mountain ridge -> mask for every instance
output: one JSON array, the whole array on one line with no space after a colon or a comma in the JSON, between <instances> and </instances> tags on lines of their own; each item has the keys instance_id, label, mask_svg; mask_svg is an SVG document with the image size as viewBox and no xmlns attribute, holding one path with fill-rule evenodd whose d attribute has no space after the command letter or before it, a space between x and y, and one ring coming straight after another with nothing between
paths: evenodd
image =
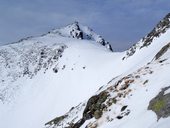
<instances>
[{"instance_id":1,"label":"mountain ridge","mask_svg":"<svg viewBox=\"0 0 170 128\"><path fill-rule=\"evenodd\" d=\"M51 34L56 34L60 36L71 38L86 40L91 40L96 42L104 46L111 51L113 51L112 47L108 41L107 41L101 36L97 34L90 28L81 24L77 21L74 22L63 27L58 28L56 29L52 29L52 30L45 34L43 34L39 36L31 36L23 38L18 41L7 44L6 45L17 43L19 43L23 41L39 37L43 37L48 35Z\"/></svg>"},{"instance_id":2,"label":"mountain ridge","mask_svg":"<svg viewBox=\"0 0 170 128\"><path fill-rule=\"evenodd\" d=\"M127 58L133 55L138 49L142 49L142 48L146 47L151 44L154 39L159 37L159 36L167 31L168 28L169 30L170 26L170 13L168 13L162 20L157 23L156 28L155 26L151 32L150 32L138 42L133 45L133 46L128 49L125 57L123 57L123 59Z\"/></svg>"},{"instance_id":3,"label":"mountain ridge","mask_svg":"<svg viewBox=\"0 0 170 128\"><path fill-rule=\"evenodd\" d=\"M36 37L30 37L21 40L17 43L6 45L0 47L0 96L0 127L11 128L41 128L45 127L50 128L95 128L100 127L105 128L116 127L123 128L127 127L134 128L138 127L143 128L157 127L166 128L170 126L169 122L170 118L167 112L169 104L163 102L169 98L169 89L166 90L166 94L158 95L161 90L169 86L170 60L170 52L169 48L170 36L170 29L166 27L166 31L155 38L145 47L140 48L144 43L142 40L136 44L136 51L130 56L126 53L130 51L118 52L111 52L112 50L107 48L107 41L87 27L83 27L78 23L74 23L63 28L53 30L46 34ZM161 99L161 107L159 106L160 101L156 99ZM158 31L165 29L161 27ZM88 37L90 32L91 38ZM169 25L169 17L168 22Z\"/></svg>"}]
</instances>

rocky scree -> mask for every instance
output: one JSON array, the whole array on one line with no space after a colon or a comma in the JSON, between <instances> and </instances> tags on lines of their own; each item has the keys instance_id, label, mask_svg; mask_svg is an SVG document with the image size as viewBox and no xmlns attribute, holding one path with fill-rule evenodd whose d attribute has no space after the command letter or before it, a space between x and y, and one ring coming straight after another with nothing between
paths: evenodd
<instances>
[{"instance_id":1,"label":"rocky scree","mask_svg":"<svg viewBox=\"0 0 170 128\"><path fill-rule=\"evenodd\" d=\"M7 72L1 72L0 77L1 75L0 83L3 87L4 88L0 88L0 101L5 102L10 99L15 91L15 89L17 89L21 86L11 86L14 85L10 83L14 82L23 77L27 77L31 79L39 73L40 71L44 73L49 69L52 69L55 73L57 70L58 61L60 58L67 46L63 44L55 44L52 46L48 46L43 44L43 42L34 42L32 43L23 43L20 47L15 43L8 46L5 46L0 49L0 60L1 64L0 67L0 71L6 70L5 71Z\"/></svg>"}]
</instances>

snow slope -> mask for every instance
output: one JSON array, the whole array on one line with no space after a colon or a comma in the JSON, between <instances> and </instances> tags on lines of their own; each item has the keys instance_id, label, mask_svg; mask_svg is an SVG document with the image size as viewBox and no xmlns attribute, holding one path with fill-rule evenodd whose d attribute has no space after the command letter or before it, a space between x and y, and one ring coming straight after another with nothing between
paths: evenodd
<instances>
[{"instance_id":1,"label":"snow slope","mask_svg":"<svg viewBox=\"0 0 170 128\"><path fill-rule=\"evenodd\" d=\"M170 71L169 64L169 56L170 58L169 50L167 50L165 55L161 56L160 60L154 59L158 54L170 41L169 16L169 14L164 18L167 22L167 17L168 15L168 22L166 27L163 26L161 27L166 28L163 33L159 34L159 36L153 36L151 42L146 46L142 45L146 43L146 40L141 40L136 44L136 51L130 57L125 57L131 49L121 55L122 62L119 57L116 61L117 65L113 72L118 72L119 76L115 77L113 74L113 79L110 80L105 86L89 99L85 101L77 106L73 108L62 116L61 115L46 123L46 126L54 127L71 127L75 128L80 127L109 127L120 127L124 128L126 127L135 128L140 126L141 128L145 127L147 128L158 127L169 128L170 124L169 125L170 118L161 119L157 121L155 113L148 110L148 106L151 99L155 97L161 90L163 88L169 86L169 77L168 75ZM99 101L102 100L100 96L103 91L109 93L107 98L102 105L106 106L104 109L99 107L96 111L97 106L101 105ZM119 97L115 100L119 102L114 103L110 103L115 97ZM100 100L95 102L92 99L97 96ZM99 116L102 112L100 119L96 119L96 112ZM129 107L124 110L121 110L124 106ZM139 50L137 47L139 45L143 46ZM123 87L129 82L127 88ZM119 72L117 69L121 70L123 72ZM164 23L163 19L160 23ZM162 29L160 26L160 32ZM118 88L115 86L121 86ZM123 90L120 88L125 88ZM88 112L86 111L88 107ZM94 109L93 106L96 106ZM91 106L88 105L91 104Z\"/></svg>"},{"instance_id":2,"label":"snow slope","mask_svg":"<svg viewBox=\"0 0 170 128\"><path fill-rule=\"evenodd\" d=\"M94 96L99 95L104 92L107 92L108 96L102 105L105 105L102 115L99 119L95 119L95 112L93 117L87 120L81 127L94 127L109 128L113 127L117 128L126 128L124 127L133 128L137 128L135 127L144 128L159 128L157 127L165 128L169 128L170 124L170 117L166 118L162 118L159 120L157 120L157 117L153 111L148 111L148 107L150 100L154 97L160 92L162 88L169 86L169 82L170 62L169 57L170 59L170 50L158 60L154 60L132 73L128 74L123 74L111 80L98 91L96 93ZM80 122L85 114L84 111L88 104L90 100L82 103L75 107L65 114L65 118L54 126L53 122L47 124L47 127L53 128L67 127L71 126L73 128L77 126L78 122ZM98 102L95 104L99 104L99 100Z\"/></svg>"},{"instance_id":3,"label":"snow slope","mask_svg":"<svg viewBox=\"0 0 170 128\"><path fill-rule=\"evenodd\" d=\"M166 27L165 32L155 37L147 46L140 49L136 47L137 50L130 55L128 54L131 49L127 51L118 53L112 51L110 44L89 28L79 24L78 21L63 28L53 30L48 33L38 37L32 37L26 38L14 43L0 47L0 102L0 128L39 128L48 127L52 128L67 127L69 126L73 128L80 127L99 127L106 128L115 127L126 128L124 127L135 128L141 126L141 128L150 128L154 127L169 128L170 124L169 125L170 118L161 118L158 122L154 112L147 109L150 100L158 94L163 87L167 87L170 82L168 74L170 73L169 62L170 64L170 52L168 48L163 55L160 56L160 50L170 42L170 31L169 27ZM101 111L100 109L100 117L96 119L96 111L89 109L90 104L88 99L93 96L97 98L94 103L98 101L99 107L103 106ZM147 41L141 40L138 44L142 45ZM159 53L159 57L155 60L155 56ZM96 100L105 97L102 101L103 102ZM50 123L46 123L54 118ZM116 99L116 102L110 102ZM125 110L121 110L123 106Z\"/></svg>"},{"instance_id":4,"label":"snow slope","mask_svg":"<svg viewBox=\"0 0 170 128\"><path fill-rule=\"evenodd\" d=\"M6 46L2 46L0 50L1 54L1 64L0 68L1 72L0 100L1 98L0 107L0 121L1 119L0 127L5 127L9 128L14 127L18 128L25 127L31 128L43 127L45 122L53 117L57 114L62 114L72 106L84 100L94 93L96 89L107 82L110 78L108 77L113 75L111 70L113 70L111 57L117 59L120 54L118 53L113 53L102 45L91 40L82 40L74 38L64 37L59 35L55 33L49 33L39 37L32 37L20 40L20 41ZM96 68L99 70L96 73ZM107 60L104 63L103 60ZM10 123L6 122L10 121ZM83 91L76 91L81 90ZM24 120L23 115L25 118Z\"/></svg>"}]
</instances>

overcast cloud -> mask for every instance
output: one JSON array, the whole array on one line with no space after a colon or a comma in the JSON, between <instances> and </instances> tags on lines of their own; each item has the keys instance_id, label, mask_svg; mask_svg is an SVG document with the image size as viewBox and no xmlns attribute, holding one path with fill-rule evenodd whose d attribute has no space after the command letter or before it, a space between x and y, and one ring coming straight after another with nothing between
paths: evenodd
<instances>
[{"instance_id":1,"label":"overcast cloud","mask_svg":"<svg viewBox=\"0 0 170 128\"><path fill-rule=\"evenodd\" d=\"M0 0L0 40L1 44L4 44L16 41L21 38L33 35L37 35L45 33L54 28L61 27L66 25L76 20L85 25L90 27L103 37L110 42L115 50L124 50L134 43L135 43L142 37L148 33L155 25L162 18L168 13L170 12L170 0Z\"/></svg>"}]
</instances>

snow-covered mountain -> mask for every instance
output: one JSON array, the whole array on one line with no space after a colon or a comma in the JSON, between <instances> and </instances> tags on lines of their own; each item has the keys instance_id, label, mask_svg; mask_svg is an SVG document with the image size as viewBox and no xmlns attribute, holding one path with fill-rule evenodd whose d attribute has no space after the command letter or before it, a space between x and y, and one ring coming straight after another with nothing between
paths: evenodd
<instances>
[{"instance_id":1,"label":"snow-covered mountain","mask_svg":"<svg viewBox=\"0 0 170 128\"><path fill-rule=\"evenodd\" d=\"M170 78L169 80L170 69L170 13L164 19L160 21L156 27L146 36L128 50L123 52L112 52L111 45L91 29L76 22L60 29L55 29L45 34L38 37L30 37L22 39L20 41L6 45L0 47L0 124L0 128L77 128L94 128L98 127L105 128L134 128L138 127L145 128L170 128Z\"/></svg>"},{"instance_id":2,"label":"snow-covered mountain","mask_svg":"<svg viewBox=\"0 0 170 128\"><path fill-rule=\"evenodd\" d=\"M76 21L75 22L69 25L68 25L65 27L59 29L55 29L52 31L48 33L52 33L60 35L64 37L69 37L79 39L93 40L99 43L107 48L112 51L113 51L111 45L101 36L97 34L90 28L86 26L81 25L81 24Z\"/></svg>"}]
</instances>

